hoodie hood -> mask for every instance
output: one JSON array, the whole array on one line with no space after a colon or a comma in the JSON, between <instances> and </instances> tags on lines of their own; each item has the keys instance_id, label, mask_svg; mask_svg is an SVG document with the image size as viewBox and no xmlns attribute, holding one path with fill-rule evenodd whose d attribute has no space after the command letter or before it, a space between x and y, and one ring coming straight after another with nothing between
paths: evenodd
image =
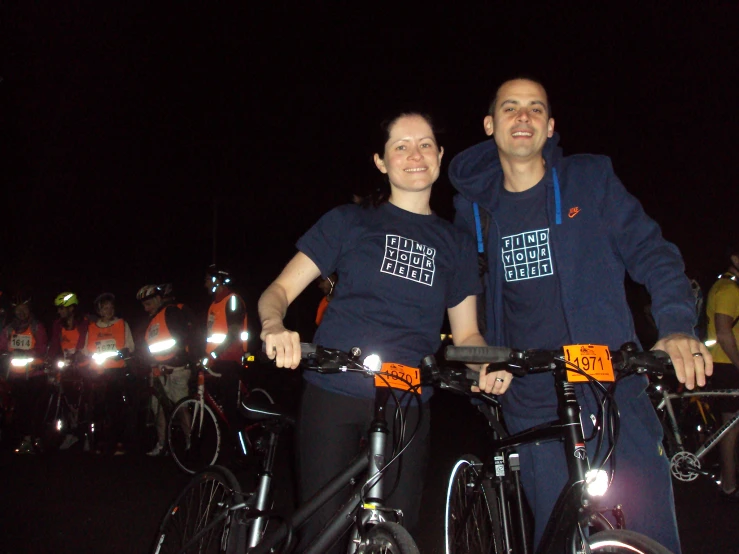
<instances>
[{"instance_id":1,"label":"hoodie hood","mask_svg":"<svg viewBox=\"0 0 739 554\"><path fill-rule=\"evenodd\" d=\"M455 189L471 202L476 202L482 205L489 205L492 193L496 187L502 186L503 178L503 172L495 139L489 139L463 151L454 157L449 167L449 177ZM558 145L560 136L555 132L553 136L546 141L543 151L543 155L548 167L554 167L556 163L562 156L562 150Z\"/></svg>"}]
</instances>

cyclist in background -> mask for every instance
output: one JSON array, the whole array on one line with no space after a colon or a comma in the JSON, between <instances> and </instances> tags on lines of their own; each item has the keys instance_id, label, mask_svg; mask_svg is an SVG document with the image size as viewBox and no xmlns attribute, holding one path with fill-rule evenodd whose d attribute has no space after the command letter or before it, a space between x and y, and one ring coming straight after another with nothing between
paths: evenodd
<instances>
[{"instance_id":1,"label":"cyclist in background","mask_svg":"<svg viewBox=\"0 0 739 554\"><path fill-rule=\"evenodd\" d=\"M739 389L739 247L730 247L728 254L729 266L710 289L706 305L707 325L707 338L706 343L714 359L714 370L711 382L714 387L720 389ZM735 427L722 438L719 444L721 455L721 476L722 498L734 502L739 502L739 493L737 479L736 448L739 430ZM739 401L732 398L715 398L715 402L721 412L724 423L730 420L739 409Z\"/></svg>"},{"instance_id":2,"label":"cyclist in background","mask_svg":"<svg viewBox=\"0 0 739 554\"><path fill-rule=\"evenodd\" d=\"M239 384L243 367L243 359L247 349L248 334L246 309L244 299L230 288L231 278L229 272L212 264L207 270L205 277L205 287L212 295L212 301L208 311L204 364L222 377L217 380L218 384L219 397L228 420L233 425L241 419L237 407L239 395ZM230 433L224 449L225 458L227 462L234 444L235 435Z\"/></svg>"},{"instance_id":3,"label":"cyclist in background","mask_svg":"<svg viewBox=\"0 0 739 554\"><path fill-rule=\"evenodd\" d=\"M104 391L95 409L96 415L105 409L110 413L112 422L112 442L115 446L114 455L125 454L124 442L130 448L133 443L133 435L135 427L135 398L127 379L126 362L119 356L120 352L126 350L131 354L134 350L134 340L128 323L122 319L115 316L115 296L111 293L102 293L95 299L94 304L98 317L97 321L88 324L85 340L85 352L89 359L88 370L93 376L104 377Z\"/></svg>"},{"instance_id":4,"label":"cyclist in background","mask_svg":"<svg viewBox=\"0 0 739 554\"><path fill-rule=\"evenodd\" d=\"M85 337L89 323L83 315L78 313L78 296L72 292L62 292L56 297L54 302L59 318L55 320L52 326L49 345L48 358L53 362L61 359L72 360L76 352L83 351Z\"/></svg>"},{"instance_id":5,"label":"cyclist in background","mask_svg":"<svg viewBox=\"0 0 739 554\"><path fill-rule=\"evenodd\" d=\"M162 292L162 297L164 305L173 305L180 309L187 320L188 332L186 343L186 350L190 355L191 358L200 358L202 353L202 347L198 348L197 341L195 337L196 323L196 318L192 309L186 304L177 301L174 292L172 283L163 283L158 286Z\"/></svg>"},{"instance_id":6,"label":"cyclist in background","mask_svg":"<svg viewBox=\"0 0 739 554\"><path fill-rule=\"evenodd\" d=\"M17 402L15 421L19 432L24 437L15 452L22 454L34 454L34 437L36 433L36 415L33 411L39 395L46 383L46 378L42 368L48 345L47 334L43 324L36 320L31 311L31 298L29 294L21 293L13 297L12 304L14 317L3 329L0 335L0 353L9 353L9 371L8 378L12 385L12 392Z\"/></svg>"},{"instance_id":7,"label":"cyclist in background","mask_svg":"<svg viewBox=\"0 0 739 554\"><path fill-rule=\"evenodd\" d=\"M188 383L191 371L186 368L187 358L186 352L187 322L181 310L174 305L164 305L162 292L157 285L145 285L139 289L136 296L151 319L143 337L150 356L150 364L152 368L152 377L160 380L168 398L175 403L189 394ZM164 447L166 436L166 417L156 398L152 397L152 408L156 418L157 445L146 455L155 456L164 454Z\"/></svg>"}]
</instances>

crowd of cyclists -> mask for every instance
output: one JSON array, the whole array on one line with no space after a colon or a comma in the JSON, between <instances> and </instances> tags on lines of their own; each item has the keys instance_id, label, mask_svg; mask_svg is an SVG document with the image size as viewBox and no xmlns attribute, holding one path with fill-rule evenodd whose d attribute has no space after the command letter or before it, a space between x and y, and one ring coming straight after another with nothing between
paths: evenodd
<instances>
[{"instance_id":1,"label":"crowd of cyclists","mask_svg":"<svg viewBox=\"0 0 739 554\"><path fill-rule=\"evenodd\" d=\"M18 441L14 451L20 454L40 453L45 449L40 437L51 384L58 379L62 383L82 383L83 399L91 408L94 421L105 421L107 427L100 444L90 445L84 430L68 430L59 448L67 449L79 441L84 440L84 449L97 453L125 454L132 447L139 447L139 408L144 401L150 404L157 440L147 455L158 456L165 453L165 414L155 396L150 395L146 380L159 379L167 397L173 404L189 394L192 362L199 362L222 374L218 387L235 409L238 373L245 355L248 335L245 302L230 287L231 277L227 271L212 264L206 271L205 286L213 296L206 321L201 325L189 307L175 300L171 284L147 284L138 290L136 297L150 318L142 339L136 344L128 322L116 315L116 299L114 293L104 292L94 299L94 314L82 313L77 293L69 291L59 292L54 301L58 315L47 332L46 326L33 315L31 294L21 292L12 297L9 312L4 314L0 336L1 378L7 394L3 403L2 441Z\"/></svg>"}]
</instances>

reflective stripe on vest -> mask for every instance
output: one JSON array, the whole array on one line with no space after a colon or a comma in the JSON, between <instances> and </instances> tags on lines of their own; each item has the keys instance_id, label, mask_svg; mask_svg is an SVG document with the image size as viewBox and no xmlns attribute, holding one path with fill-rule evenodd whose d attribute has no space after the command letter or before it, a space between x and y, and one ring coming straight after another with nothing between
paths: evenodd
<instances>
[{"instance_id":1,"label":"reflective stripe on vest","mask_svg":"<svg viewBox=\"0 0 739 554\"><path fill-rule=\"evenodd\" d=\"M150 322L145 334L145 338L149 351L157 362L162 363L166 363L172 361L181 350L176 341L168 329L165 316L166 308L162 308Z\"/></svg>"},{"instance_id":2,"label":"reflective stripe on vest","mask_svg":"<svg viewBox=\"0 0 739 554\"><path fill-rule=\"evenodd\" d=\"M239 301L244 302L237 294L231 293L219 302L213 302L209 308L207 326L206 353L211 354L220 344L224 342L228 333L227 310L229 302L233 302L232 311L236 308ZM246 353L248 336L247 329L247 320L245 316L240 329L241 351ZM229 349L234 348L233 344Z\"/></svg>"},{"instance_id":3,"label":"reflective stripe on vest","mask_svg":"<svg viewBox=\"0 0 739 554\"><path fill-rule=\"evenodd\" d=\"M95 323L91 323L88 328L86 348L88 354L92 356L92 367L97 369L120 368L125 366L125 362L118 357L118 351L124 348L125 344L125 325L124 320L119 319L111 325L107 327L100 327Z\"/></svg>"}]
</instances>

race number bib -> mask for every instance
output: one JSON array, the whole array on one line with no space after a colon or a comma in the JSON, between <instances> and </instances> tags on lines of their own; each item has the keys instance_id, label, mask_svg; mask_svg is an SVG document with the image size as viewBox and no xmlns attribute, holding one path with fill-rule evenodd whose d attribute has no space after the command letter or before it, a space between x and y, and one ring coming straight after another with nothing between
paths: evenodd
<instances>
[{"instance_id":1,"label":"race number bib","mask_svg":"<svg viewBox=\"0 0 739 554\"><path fill-rule=\"evenodd\" d=\"M564 358L592 378L602 382L614 382L615 378L611 358L610 352L607 346L597 345L570 345L563 347L564 353ZM568 370L566 379L570 382L586 382L590 379L583 374Z\"/></svg>"},{"instance_id":2,"label":"race number bib","mask_svg":"<svg viewBox=\"0 0 739 554\"><path fill-rule=\"evenodd\" d=\"M98 353L114 352L118 350L116 346L116 342L115 339L106 339L100 340L95 342L95 352Z\"/></svg>"},{"instance_id":3,"label":"race number bib","mask_svg":"<svg viewBox=\"0 0 739 554\"><path fill-rule=\"evenodd\" d=\"M420 379L420 369L393 363L383 363L381 371L383 376L375 375L375 387L390 387L406 391L413 389L413 392L421 394Z\"/></svg>"},{"instance_id":4,"label":"race number bib","mask_svg":"<svg viewBox=\"0 0 739 554\"><path fill-rule=\"evenodd\" d=\"M31 348L32 339L31 335L12 335L10 342L10 345L13 350L30 350Z\"/></svg>"},{"instance_id":5,"label":"race number bib","mask_svg":"<svg viewBox=\"0 0 739 554\"><path fill-rule=\"evenodd\" d=\"M159 324L157 323L152 325L149 329L147 337L149 340L153 339L157 337L159 333Z\"/></svg>"}]
</instances>

